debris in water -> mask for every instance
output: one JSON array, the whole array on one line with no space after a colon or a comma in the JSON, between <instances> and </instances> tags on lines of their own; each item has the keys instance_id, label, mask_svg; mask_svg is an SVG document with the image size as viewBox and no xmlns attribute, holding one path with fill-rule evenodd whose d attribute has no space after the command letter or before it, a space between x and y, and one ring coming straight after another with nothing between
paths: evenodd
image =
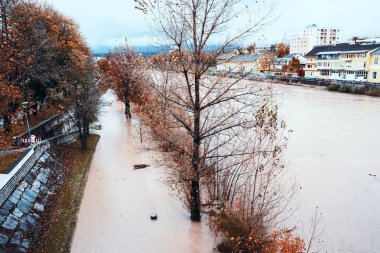
<instances>
[{"instance_id":1,"label":"debris in water","mask_svg":"<svg viewBox=\"0 0 380 253\"><path fill-rule=\"evenodd\" d=\"M143 164L137 164L133 166L135 170L138 169L143 169L148 167L151 165Z\"/></svg>"},{"instance_id":2,"label":"debris in water","mask_svg":"<svg viewBox=\"0 0 380 253\"><path fill-rule=\"evenodd\" d=\"M374 177L375 177L377 176L373 174L369 174L369 176Z\"/></svg>"},{"instance_id":3,"label":"debris in water","mask_svg":"<svg viewBox=\"0 0 380 253\"><path fill-rule=\"evenodd\" d=\"M152 213L150 216L151 220L157 220L157 214L156 213Z\"/></svg>"}]
</instances>

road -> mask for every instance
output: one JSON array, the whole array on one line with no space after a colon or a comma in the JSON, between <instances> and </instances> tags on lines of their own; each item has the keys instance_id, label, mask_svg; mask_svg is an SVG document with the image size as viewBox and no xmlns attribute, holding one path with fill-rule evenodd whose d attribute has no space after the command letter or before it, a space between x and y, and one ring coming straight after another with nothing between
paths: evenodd
<instances>
[{"instance_id":1,"label":"road","mask_svg":"<svg viewBox=\"0 0 380 253\"><path fill-rule=\"evenodd\" d=\"M125 120L123 105L115 100L115 95L109 90L102 98L110 104L105 106L99 119L102 125L102 130L97 132L101 135L91 166L88 179L78 217L78 221L71 248L71 253L119 253L123 252L134 253L164 252L169 253L212 252L215 245L214 237L206 222L198 223L192 223L189 219L189 215L180 202L164 183L165 175L165 169L154 165L155 153L151 151L141 154L138 141L137 120L129 121ZM146 163L153 166L142 170L133 170L133 164ZM159 215L157 221L150 221L150 215L153 211Z\"/></svg>"}]
</instances>

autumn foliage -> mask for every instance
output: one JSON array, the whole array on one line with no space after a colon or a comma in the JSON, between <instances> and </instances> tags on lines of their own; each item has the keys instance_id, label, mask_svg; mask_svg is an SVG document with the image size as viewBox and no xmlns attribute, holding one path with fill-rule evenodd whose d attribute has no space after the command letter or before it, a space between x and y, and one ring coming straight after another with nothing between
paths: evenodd
<instances>
[{"instance_id":1,"label":"autumn foliage","mask_svg":"<svg viewBox=\"0 0 380 253\"><path fill-rule=\"evenodd\" d=\"M139 87L143 81L141 69L142 71L146 61L130 47L127 44L125 48L118 48L108 54L105 59L99 60L98 65L102 72L103 76L102 83L110 88L114 90L119 100L123 102L125 106L125 114L127 118L131 118L131 113L130 109L131 107L130 102L137 100L141 91Z\"/></svg>"},{"instance_id":2,"label":"autumn foliage","mask_svg":"<svg viewBox=\"0 0 380 253\"><path fill-rule=\"evenodd\" d=\"M243 209L238 208L224 207L218 212L212 212L210 216L211 224L215 227L216 231L223 233L226 237L218 246L219 252L234 253L242 252L247 253L306 253L304 239L294 235L292 230L282 229L275 229L271 231L267 231L252 223L251 220L246 217L242 214Z\"/></svg>"},{"instance_id":3,"label":"autumn foliage","mask_svg":"<svg viewBox=\"0 0 380 253\"><path fill-rule=\"evenodd\" d=\"M87 57L91 57L89 49L79 31L78 25L72 20L64 16L47 4L18 0L6 0L0 2L1 14L0 55L0 113L5 124L0 130L0 145L5 148L11 144L11 137L19 133L14 126L23 122L21 103L27 101L34 105L38 103L45 108L54 108L57 112L67 107L71 101L63 98L67 94L68 74L85 62Z\"/></svg>"}]
</instances>

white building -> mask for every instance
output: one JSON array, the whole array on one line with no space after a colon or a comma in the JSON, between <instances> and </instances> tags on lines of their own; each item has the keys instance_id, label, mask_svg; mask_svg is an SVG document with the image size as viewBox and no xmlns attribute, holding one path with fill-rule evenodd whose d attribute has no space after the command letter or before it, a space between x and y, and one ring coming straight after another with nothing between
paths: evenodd
<instances>
[{"instance_id":1,"label":"white building","mask_svg":"<svg viewBox=\"0 0 380 253\"><path fill-rule=\"evenodd\" d=\"M294 58L298 59L300 61L300 65L303 66L306 64L307 60L303 55L296 53L294 54L290 54L282 58L277 58L275 61L275 68L280 70L281 68L282 70L283 65L288 65L290 61Z\"/></svg>"},{"instance_id":2,"label":"white building","mask_svg":"<svg viewBox=\"0 0 380 253\"><path fill-rule=\"evenodd\" d=\"M234 52L228 52L221 54L218 58L217 56L216 62L217 60L217 64L216 68L218 72L219 71L227 70L227 64L230 59L236 55L236 53Z\"/></svg>"},{"instance_id":3,"label":"white building","mask_svg":"<svg viewBox=\"0 0 380 253\"><path fill-rule=\"evenodd\" d=\"M340 39L340 29L336 28L320 27L314 24L306 27L306 29L302 31L299 35L291 39L290 48L290 54L294 54L297 53L303 55L307 54L310 51L316 46L335 45L339 43Z\"/></svg>"},{"instance_id":4,"label":"white building","mask_svg":"<svg viewBox=\"0 0 380 253\"><path fill-rule=\"evenodd\" d=\"M217 71L225 71L237 73L241 73L256 72L260 65L260 60L261 54L257 52L256 52L252 54L236 54L236 52L232 52L230 53L222 54L217 60L217 68L216 66Z\"/></svg>"}]
</instances>

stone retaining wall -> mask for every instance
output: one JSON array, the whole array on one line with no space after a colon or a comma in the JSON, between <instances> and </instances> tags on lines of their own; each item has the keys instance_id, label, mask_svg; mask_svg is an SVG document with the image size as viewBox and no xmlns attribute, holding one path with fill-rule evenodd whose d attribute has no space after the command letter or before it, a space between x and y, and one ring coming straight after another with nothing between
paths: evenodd
<instances>
[{"instance_id":1,"label":"stone retaining wall","mask_svg":"<svg viewBox=\"0 0 380 253\"><path fill-rule=\"evenodd\" d=\"M30 245L30 239L39 228L40 216L48 203L51 195L57 191L63 182L63 170L61 165L58 160L54 158L50 150L46 150L22 181L17 186L6 200L0 207L0 252L9 253L28 252Z\"/></svg>"}]
</instances>

